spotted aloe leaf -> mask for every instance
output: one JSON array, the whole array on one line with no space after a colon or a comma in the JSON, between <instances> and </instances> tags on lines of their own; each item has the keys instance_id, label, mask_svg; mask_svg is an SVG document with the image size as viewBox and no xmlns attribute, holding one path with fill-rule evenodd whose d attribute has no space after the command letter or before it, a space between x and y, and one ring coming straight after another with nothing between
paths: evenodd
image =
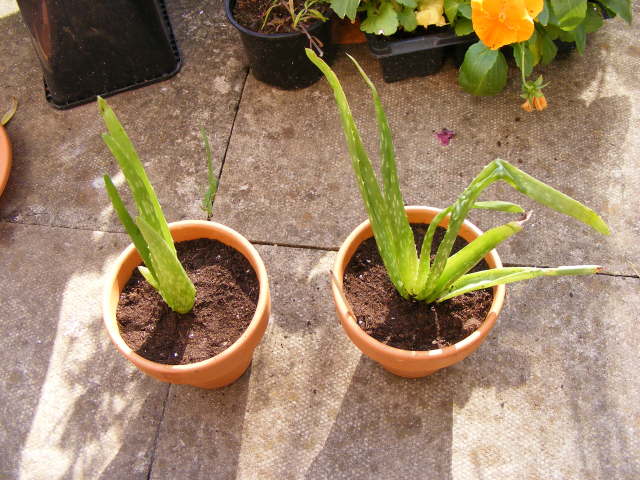
<instances>
[{"instance_id":1,"label":"spotted aloe leaf","mask_svg":"<svg viewBox=\"0 0 640 480\"><path fill-rule=\"evenodd\" d=\"M158 232L141 217L137 217L136 223L148 245L155 272L155 276L158 282L158 290L165 301L173 310L179 313L188 313L192 308L194 303L196 290L178 259L172 246L165 241Z\"/></svg>"},{"instance_id":2,"label":"spotted aloe leaf","mask_svg":"<svg viewBox=\"0 0 640 480\"><path fill-rule=\"evenodd\" d=\"M157 289L170 308L180 313L185 313L191 310L195 297L195 288L178 259L169 228L154 191L133 145L113 111L102 98L98 98L99 108L109 132L103 135L103 139L118 162L130 188L139 213L135 223L127 210L109 176L104 176L106 190L117 214L131 238L145 265L138 268L150 285Z\"/></svg>"}]
</instances>

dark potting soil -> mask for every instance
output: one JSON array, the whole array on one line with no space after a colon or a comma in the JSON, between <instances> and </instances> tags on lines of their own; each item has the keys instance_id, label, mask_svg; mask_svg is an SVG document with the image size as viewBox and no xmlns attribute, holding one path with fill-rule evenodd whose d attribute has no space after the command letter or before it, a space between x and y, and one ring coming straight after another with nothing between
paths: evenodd
<instances>
[{"instance_id":1,"label":"dark potting soil","mask_svg":"<svg viewBox=\"0 0 640 480\"><path fill-rule=\"evenodd\" d=\"M176 313L168 307L159 294L142 276L136 269L120 295L117 311L117 318L122 338L134 351L145 358L160 363L178 365L193 363L213 357L232 345L246 329L253 317L259 297L259 283L252 267L244 256L232 248L216 240L199 239L177 243L176 248L179 259L196 288L195 304L191 312L184 314Z\"/></svg>"},{"instance_id":2,"label":"dark potting soil","mask_svg":"<svg viewBox=\"0 0 640 480\"><path fill-rule=\"evenodd\" d=\"M361 244L353 256L344 274L344 291L360 326L367 334L385 344L406 350L421 351L437 349L454 344L468 336L482 324L490 308L493 297L491 288L468 293L443 302L430 304L402 298L398 293L389 278L378 252L374 239L370 238ZM426 230L426 225L412 224L417 245L421 246ZM439 227L434 237L432 249L432 258L446 230ZM453 252L460 250L468 243L458 236L453 248ZM483 270L489 268L484 260L471 271Z\"/></svg>"},{"instance_id":3,"label":"dark potting soil","mask_svg":"<svg viewBox=\"0 0 640 480\"><path fill-rule=\"evenodd\" d=\"M267 34L274 33L289 33L297 31L293 27L291 16L283 4L289 3L286 0L282 1L274 8L270 12L264 28L261 28L265 20L264 16L269 8L274 4L273 0L236 0L233 9L233 17L239 24L253 31ZM331 12L330 7L328 3L318 3L312 7L328 18ZM305 0L293 0L294 7L296 14L304 7ZM313 18L306 22L302 22L305 28L318 21L317 19Z\"/></svg>"}]
</instances>

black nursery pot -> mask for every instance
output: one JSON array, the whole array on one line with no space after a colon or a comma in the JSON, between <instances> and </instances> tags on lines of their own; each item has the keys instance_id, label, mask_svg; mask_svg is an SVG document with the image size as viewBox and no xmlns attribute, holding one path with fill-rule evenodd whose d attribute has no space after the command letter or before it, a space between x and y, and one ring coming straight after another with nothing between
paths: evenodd
<instances>
[{"instance_id":1,"label":"black nursery pot","mask_svg":"<svg viewBox=\"0 0 640 480\"><path fill-rule=\"evenodd\" d=\"M93 100L98 95L105 96L165 79L177 73L181 65L180 57L163 0L47 0L18 0L23 19L30 31L33 43L44 73L46 99L56 108L67 108Z\"/></svg>"},{"instance_id":2,"label":"black nursery pot","mask_svg":"<svg viewBox=\"0 0 640 480\"><path fill-rule=\"evenodd\" d=\"M315 83L322 77L322 72L306 57L305 48L309 47L308 38L302 33L295 32L291 33L267 34L255 32L241 25L234 19L232 11L236 0L225 0L225 12L229 21L239 32L249 60L251 70L255 78L263 82L281 89L290 90L305 88ZM335 56L335 46L331 43L329 22L322 22L318 21L307 28L308 32L322 42L323 58L328 64L332 64Z\"/></svg>"},{"instance_id":3,"label":"black nursery pot","mask_svg":"<svg viewBox=\"0 0 640 480\"><path fill-rule=\"evenodd\" d=\"M387 37L380 35L366 34L368 44L372 55L377 58L382 68L384 82L390 83L413 77L420 77L435 74L440 70L446 58L450 55L457 57L464 54L468 46L477 41L475 34L459 37L449 28L441 28L421 33L401 33Z\"/></svg>"}]
</instances>

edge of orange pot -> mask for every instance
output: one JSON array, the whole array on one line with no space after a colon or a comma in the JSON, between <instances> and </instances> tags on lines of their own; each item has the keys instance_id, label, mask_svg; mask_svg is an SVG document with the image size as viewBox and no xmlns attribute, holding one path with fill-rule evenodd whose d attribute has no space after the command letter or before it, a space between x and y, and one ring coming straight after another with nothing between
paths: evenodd
<instances>
[{"instance_id":1,"label":"edge of orange pot","mask_svg":"<svg viewBox=\"0 0 640 480\"><path fill-rule=\"evenodd\" d=\"M0 124L0 195L2 195L8 181L12 164L12 146L6 129Z\"/></svg>"},{"instance_id":2,"label":"edge of orange pot","mask_svg":"<svg viewBox=\"0 0 640 480\"><path fill-rule=\"evenodd\" d=\"M133 244L129 245L120 255L106 277L103 300L103 315L106 328L111 339L121 354L143 372L159 380L170 383L190 385L205 388L219 388L230 384L239 378L250 365L254 350L262 338L268 324L270 313L270 293L267 272L263 262L254 246L244 237L234 230L216 222L193 220L186 220L169 224L170 231L175 242L204 238L215 239L237 250L249 261L255 271L260 287L257 307L249 326L233 344L216 356L200 362L184 365L167 365L151 361L135 353L122 339L116 319L116 312L120 293L136 267L141 264L141 259Z\"/></svg>"},{"instance_id":3,"label":"edge of orange pot","mask_svg":"<svg viewBox=\"0 0 640 480\"><path fill-rule=\"evenodd\" d=\"M436 371L459 362L475 351L482 343L494 325L503 306L506 289L504 285L493 287L494 298L486 318L477 330L456 344L444 348L427 351L409 351L385 345L367 334L360 328L350 313L350 308L345 302L342 290L344 272L352 256L363 241L373 236L369 220L366 220L357 227L342 244L334 264L335 281L331 285L337 313L343 327L352 342L367 356L380 364L387 370L401 377L412 378L424 377ZM407 206L406 210L410 223L429 223L441 210L436 208L417 206ZM465 220L458 235L469 242L481 235L482 231L470 222ZM484 257L491 268L499 268L503 266L496 251L492 250ZM448 226L449 216L439 224L443 227Z\"/></svg>"}]
</instances>

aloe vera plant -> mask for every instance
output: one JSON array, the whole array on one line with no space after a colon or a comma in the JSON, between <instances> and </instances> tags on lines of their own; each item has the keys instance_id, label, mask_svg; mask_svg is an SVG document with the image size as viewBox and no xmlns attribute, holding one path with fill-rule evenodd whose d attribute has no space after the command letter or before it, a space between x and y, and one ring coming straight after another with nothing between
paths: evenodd
<instances>
[{"instance_id":1,"label":"aloe vera plant","mask_svg":"<svg viewBox=\"0 0 640 480\"><path fill-rule=\"evenodd\" d=\"M580 275L596 273L600 267L593 265L567 266L552 268L520 267L508 267L468 273L476 265L494 248L512 235L520 231L528 217L489 230L451 256L453 244L465 219L472 208L481 208L511 212L523 212L522 208L512 203L495 201L479 202L477 197L494 182L502 181L539 203L576 219L604 234L609 234L609 228L595 212L577 201L527 174L504 160L497 159L488 164L460 195L454 203L441 211L429 225L421 247L419 256L404 207L404 202L399 186L390 128L376 88L355 59L349 56L370 89L374 102L380 139L382 187L379 182L364 147L339 80L330 67L312 51L307 49L307 56L322 71L334 93L358 186L368 214L377 246L390 279L401 296L429 302L440 302L471 291L544 276ZM432 243L438 224L449 215L449 225L433 259L431 255Z\"/></svg>"},{"instance_id":2,"label":"aloe vera plant","mask_svg":"<svg viewBox=\"0 0 640 480\"><path fill-rule=\"evenodd\" d=\"M145 265L137 267L142 275L160 294L170 308L179 313L187 313L192 309L195 299L195 288L178 259L174 244L165 218L155 193L133 144L113 111L104 99L98 96L98 107L109 133L102 134L103 140L117 161L124 175L136 204L139 216L134 220L128 212L109 175L104 175L105 186L109 197L118 216L132 240Z\"/></svg>"}]
</instances>

